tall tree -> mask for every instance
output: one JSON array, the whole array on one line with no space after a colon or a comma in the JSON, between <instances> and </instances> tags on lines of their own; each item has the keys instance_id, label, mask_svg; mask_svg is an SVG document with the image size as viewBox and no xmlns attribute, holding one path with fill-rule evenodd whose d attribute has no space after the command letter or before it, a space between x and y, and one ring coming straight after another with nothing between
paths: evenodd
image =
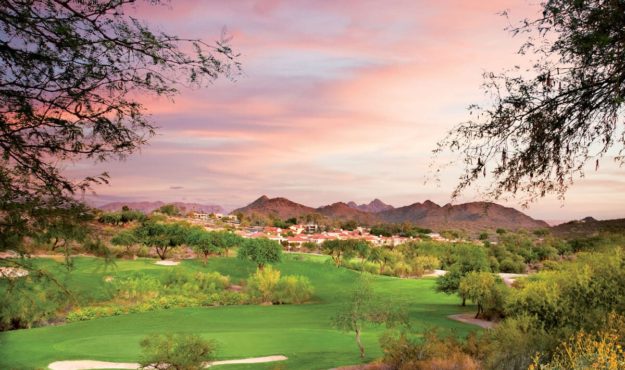
<instances>
[{"instance_id":1,"label":"tall tree","mask_svg":"<svg viewBox=\"0 0 625 370\"><path fill-rule=\"evenodd\" d=\"M562 197L575 178L583 176L587 163L598 169L601 157L614 155L617 162L622 165L625 161L625 142L623 112L625 105L625 5L622 1L602 0L577 1L569 0L547 0L542 3L542 14L534 19L526 19L510 29L514 35L523 35L528 37L518 53L532 58L530 68L514 67L500 74L488 73L484 74L484 88L491 102L486 105L471 105L470 110L473 119L460 125L438 144L437 152L449 149L458 155L464 164L464 172L454 193L456 196L480 177L490 175L493 181L487 191L494 199L509 194L524 196L524 204L550 193L555 193Z\"/></svg>"},{"instance_id":2,"label":"tall tree","mask_svg":"<svg viewBox=\"0 0 625 370\"><path fill-rule=\"evenodd\" d=\"M154 134L155 125L146 118L145 107L136 98L140 95L151 94L171 97L177 93L176 85L181 82L201 87L222 75L229 75L240 67L226 39L210 45L200 40L188 39L152 30L139 20L125 13L134 0L102 0L86 1L68 0L0 0L0 235L12 235L12 238L0 237L0 249L17 248L23 237L37 231L37 221L47 216L41 209L62 208L74 202L74 193L86 190L92 184L107 181L108 175L103 174L74 181L61 174L60 166L65 161L88 159L100 161L124 157L136 151Z\"/></svg>"}]
</instances>

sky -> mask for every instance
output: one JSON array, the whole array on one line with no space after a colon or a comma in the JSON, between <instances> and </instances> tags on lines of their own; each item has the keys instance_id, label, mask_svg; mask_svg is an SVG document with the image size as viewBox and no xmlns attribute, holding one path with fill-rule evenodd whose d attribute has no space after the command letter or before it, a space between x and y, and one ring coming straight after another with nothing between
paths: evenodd
<instances>
[{"instance_id":1,"label":"sky","mask_svg":"<svg viewBox=\"0 0 625 370\"><path fill-rule=\"evenodd\" d=\"M164 6L140 6L130 12L157 29L187 37L213 42L225 27L244 70L235 80L221 79L203 89L185 88L173 99L142 97L153 122L160 127L156 136L140 152L121 162L95 163L83 161L67 166L66 173L76 177L108 171L112 183L94 188L97 194L88 199L97 205L113 201L182 201L221 205L229 210L249 203L261 195L280 196L314 207L339 201L363 203L378 198L397 207L429 199L442 205L449 202L460 172L453 166L445 169L440 182L428 181L433 148L445 133L468 118L467 106L484 100L480 77L485 70L497 72L523 61L516 53L522 40L504 30L509 21L498 13L507 9L513 21L539 13L537 3L524 0L478 1L261 0L172 1ZM625 199L625 183L621 169L607 162L574 185L563 201L549 196L522 210L537 219L566 220L592 216L601 219L625 216L620 207ZM481 200L475 190L469 190L455 203ZM520 208L520 203L510 199L502 204Z\"/></svg>"}]
</instances>

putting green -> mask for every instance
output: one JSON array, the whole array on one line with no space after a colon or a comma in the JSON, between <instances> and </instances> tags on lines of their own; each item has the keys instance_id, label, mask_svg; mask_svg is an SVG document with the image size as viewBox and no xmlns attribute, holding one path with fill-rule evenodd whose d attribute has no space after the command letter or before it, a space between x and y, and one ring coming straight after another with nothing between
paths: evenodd
<instances>
[{"instance_id":1,"label":"putting green","mask_svg":"<svg viewBox=\"0 0 625 370\"><path fill-rule=\"evenodd\" d=\"M330 320L347 296L351 286L358 277L357 272L335 267L319 257L311 258L288 255L277 267L284 274L297 274L307 276L315 287L313 303L301 305L263 306L238 306L176 309L104 318L69 324L0 333L0 369L21 369L44 368L53 361L83 359L122 362L136 362L140 357L139 341L148 334L168 332L190 332L219 341L218 360L274 355L284 355L289 358L278 366L284 369L325 369L340 365L361 363L352 333L339 332L331 327ZM462 312L458 298L434 292L434 279L411 280L377 276L373 280L374 289L385 298L408 305L411 323L417 331L432 325L456 330L459 336L477 328L447 319L450 314ZM116 269L102 270L100 261L94 258L81 258L76 260L76 270L65 278L74 289L90 293L93 299L108 295L104 276L116 278L138 271L156 275L163 274L172 269L184 269L190 271L217 271L231 276L234 283L247 277L254 269L254 265L232 258L214 258L205 265L198 261L185 261L175 267L155 266L153 260L118 261ZM382 355L377 338L385 329L381 327L365 328L363 339L367 352L366 362ZM223 369L272 369L279 365L277 364L223 365ZM46 260L38 263L57 274L66 274L54 261Z\"/></svg>"}]
</instances>

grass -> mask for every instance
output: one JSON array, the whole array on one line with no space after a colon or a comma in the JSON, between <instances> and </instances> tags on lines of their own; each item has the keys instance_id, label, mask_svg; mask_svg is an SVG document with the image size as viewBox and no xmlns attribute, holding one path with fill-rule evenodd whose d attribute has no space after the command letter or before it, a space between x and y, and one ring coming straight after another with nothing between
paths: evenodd
<instances>
[{"instance_id":1,"label":"grass","mask_svg":"<svg viewBox=\"0 0 625 370\"><path fill-rule=\"evenodd\" d=\"M336 268L323 257L289 255L277 267L285 274L295 274L307 276L316 288L313 303L301 305L267 306L240 306L176 309L104 318L76 323L0 333L0 369L21 369L44 368L53 361L77 359L134 362L140 358L139 340L152 333L175 332L196 333L219 342L218 360L283 354L288 357L288 361L277 363L249 365L223 365L226 370L253 369L322 369L361 362L352 333L339 332L331 327L330 319L345 300L352 284L358 277L358 272ZM51 260L38 260L37 264L62 277L70 287L86 295L86 300L97 300L111 294L104 280L105 276L119 277L139 271L148 274L161 275L172 269L183 269L191 271L218 271L231 277L234 284L246 277L255 270L252 264L232 258L213 258L205 265L200 261L188 260L175 267L154 266L154 260L118 261L114 269L103 270L101 260L86 257L76 259L76 270L67 275L59 264ZM449 320L447 315L462 312L458 298L434 292L434 279L411 280L377 276L373 280L374 289L385 299L404 303L408 306L411 323L416 331L431 326L457 330L458 335L465 335L476 327ZM381 327L371 327L364 330L363 341L368 352L366 362L382 355L377 339L385 329Z\"/></svg>"}]
</instances>

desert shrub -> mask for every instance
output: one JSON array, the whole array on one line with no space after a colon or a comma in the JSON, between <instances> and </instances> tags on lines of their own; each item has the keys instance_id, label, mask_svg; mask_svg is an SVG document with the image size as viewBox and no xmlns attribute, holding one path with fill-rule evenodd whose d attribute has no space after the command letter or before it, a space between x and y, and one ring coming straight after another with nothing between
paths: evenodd
<instances>
[{"instance_id":1,"label":"desert shrub","mask_svg":"<svg viewBox=\"0 0 625 370\"><path fill-rule=\"evenodd\" d=\"M285 276L279 280L275 288L275 295L274 300L280 304L300 304L306 302L312 297L313 289L309 279L302 276Z\"/></svg>"},{"instance_id":2,"label":"desert shrub","mask_svg":"<svg viewBox=\"0 0 625 370\"><path fill-rule=\"evenodd\" d=\"M199 285L200 289L205 290L211 290L216 289L220 290L227 289L230 285L230 278L221 274L217 272L208 272L204 273L200 272L195 275L195 282Z\"/></svg>"},{"instance_id":3,"label":"desert shrub","mask_svg":"<svg viewBox=\"0 0 625 370\"><path fill-rule=\"evenodd\" d=\"M413 275L418 276L422 276L424 273L440 268L441 264L440 260L436 256L424 255L422 256L417 256L411 259L410 264L412 271Z\"/></svg>"},{"instance_id":4,"label":"desert shrub","mask_svg":"<svg viewBox=\"0 0 625 370\"><path fill-rule=\"evenodd\" d=\"M397 370L428 369L435 370L476 370L481 368L479 363L469 352L464 343L458 340L455 335L441 336L436 329L430 329L423 333L423 339L404 332L399 333L388 332L381 337L380 341L384 355L384 363L388 365L390 369Z\"/></svg>"},{"instance_id":5,"label":"desert shrub","mask_svg":"<svg viewBox=\"0 0 625 370\"><path fill-rule=\"evenodd\" d=\"M135 275L126 278L116 279L113 283L117 291L117 296L123 300L140 301L158 296L161 289L161 284L159 280L153 277L142 275Z\"/></svg>"},{"instance_id":6,"label":"desert shrub","mask_svg":"<svg viewBox=\"0 0 625 370\"><path fill-rule=\"evenodd\" d=\"M393 275L400 277L404 277L410 275L410 274L412 270L411 266L406 263L402 261L397 262L393 265L392 270Z\"/></svg>"},{"instance_id":7,"label":"desert shrub","mask_svg":"<svg viewBox=\"0 0 625 370\"><path fill-rule=\"evenodd\" d=\"M143 352L143 357L141 361L142 368L161 369L190 370L198 370L204 368L204 362L208 361L214 358L215 352L217 347L216 342L203 339L199 336L195 334L184 333L184 334L149 335L140 342Z\"/></svg>"},{"instance_id":8,"label":"desert shrub","mask_svg":"<svg viewBox=\"0 0 625 370\"><path fill-rule=\"evenodd\" d=\"M380 272L380 267L378 264L371 262L365 262L364 266L363 267L365 272L373 274L379 274Z\"/></svg>"},{"instance_id":9,"label":"desert shrub","mask_svg":"<svg viewBox=\"0 0 625 370\"><path fill-rule=\"evenodd\" d=\"M263 269L257 269L256 273L248 279L247 288L250 295L261 302L272 302L275 289L280 279L280 270L275 270L270 266L268 266Z\"/></svg>"},{"instance_id":10,"label":"desert shrub","mask_svg":"<svg viewBox=\"0 0 625 370\"><path fill-rule=\"evenodd\" d=\"M590 334L583 331L580 331L559 346L553 355L551 360L541 364L540 356L536 356L532 365L528 368L531 370L555 370L564 369L579 370L592 369L619 370L625 368L625 355L620 343L624 338L620 338L616 333L609 331L602 331L596 334Z\"/></svg>"}]
</instances>

